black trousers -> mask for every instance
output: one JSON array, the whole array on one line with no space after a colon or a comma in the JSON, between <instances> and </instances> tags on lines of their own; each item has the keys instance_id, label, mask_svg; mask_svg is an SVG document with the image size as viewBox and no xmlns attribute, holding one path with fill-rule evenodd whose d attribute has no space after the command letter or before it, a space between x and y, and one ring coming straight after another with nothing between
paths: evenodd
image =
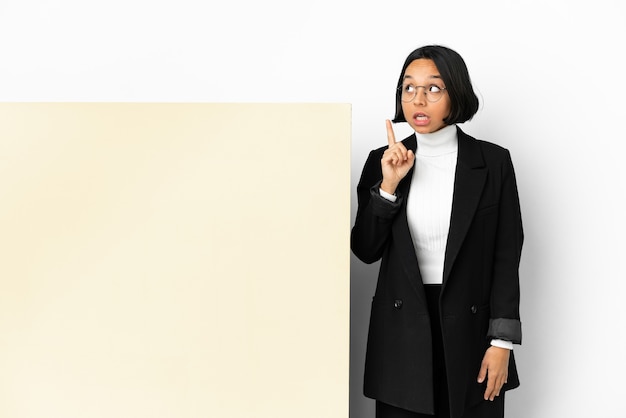
<instances>
[{"instance_id":1,"label":"black trousers","mask_svg":"<svg viewBox=\"0 0 626 418\"><path fill-rule=\"evenodd\" d=\"M376 418L449 418L450 414L448 398L448 389L445 368L445 360L443 356L443 348L442 333L439 321L433 320L431 324L432 329L433 351L433 367L435 402L435 415L422 414L406 410L377 401L376 404ZM493 401L483 401L464 413L463 418L504 418L504 392ZM438 310L439 298L441 291L441 285L425 285L429 314L431 318L439 318Z\"/></svg>"},{"instance_id":2,"label":"black trousers","mask_svg":"<svg viewBox=\"0 0 626 418\"><path fill-rule=\"evenodd\" d=\"M501 393L501 395L495 398L494 401L484 401L466 411L462 418L500 418L504 417L504 393ZM410 411L385 404L379 401L376 401L376 418L449 418L449 410L446 416L440 412L433 415L423 414Z\"/></svg>"}]
</instances>

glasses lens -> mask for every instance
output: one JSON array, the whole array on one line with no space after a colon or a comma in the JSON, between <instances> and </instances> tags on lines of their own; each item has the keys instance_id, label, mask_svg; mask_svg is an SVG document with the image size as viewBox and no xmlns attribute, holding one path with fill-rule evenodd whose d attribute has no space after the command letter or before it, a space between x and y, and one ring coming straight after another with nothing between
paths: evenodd
<instances>
[{"instance_id":1,"label":"glasses lens","mask_svg":"<svg viewBox=\"0 0 626 418\"><path fill-rule=\"evenodd\" d=\"M401 87L401 100L405 102L411 102L415 98L417 90L414 86L409 85L405 85Z\"/></svg>"},{"instance_id":2,"label":"glasses lens","mask_svg":"<svg viewBox=\"0 0 626 418\"><path fill-rule=\"evenodd\" d=\"M442 96L443 90L437 90L433 91L427 90L426 93L426 97L429 102L437 102Z\"/></svg>"},{"instance_id":3,"label":"glasses lens","mask_svg":"<svg viewBox=\"0 0 626 418\"><path fill-rule=\"evenodd\" d=\"M440 100L444 93L445 88L440 87L436 85L431 85L430 87L426 89L427 100L431 102L436 102Z\"/></svg>"}]
</instances>

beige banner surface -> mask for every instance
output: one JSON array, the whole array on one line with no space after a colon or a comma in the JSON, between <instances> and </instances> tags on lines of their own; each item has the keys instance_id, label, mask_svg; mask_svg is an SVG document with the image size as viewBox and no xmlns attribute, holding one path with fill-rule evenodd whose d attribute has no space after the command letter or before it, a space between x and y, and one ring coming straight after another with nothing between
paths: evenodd
<instances>
[{"instance_id":1,"label":"beige banner surface","mask_svg":"<svg viewBox=\"0 0 626 418\"><path fill-rule=\"evenodd\" d=\"M251 417L348 418L350 158L350 105L338 104L28 103L0 103L0 416L7 418L121 418Z\"/></svg>"}]
</instances>

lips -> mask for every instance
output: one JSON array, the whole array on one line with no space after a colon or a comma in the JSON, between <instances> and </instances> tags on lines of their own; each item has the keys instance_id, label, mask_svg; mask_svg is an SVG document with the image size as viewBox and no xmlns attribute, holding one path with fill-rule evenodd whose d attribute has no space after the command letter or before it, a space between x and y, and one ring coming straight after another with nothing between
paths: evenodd
<instances>
[{"instance_id":1,"label":"lips","mask_svg":"<svg viewBox=\"0 0 626 418\"><path fill-rule=\"evenodd\" d=\"M413 116L413 121L414 121L416 125L423 125L428 124L430 119L429 116L424 113L420 112L416 112Z\"/></svg>"}]
</instances>

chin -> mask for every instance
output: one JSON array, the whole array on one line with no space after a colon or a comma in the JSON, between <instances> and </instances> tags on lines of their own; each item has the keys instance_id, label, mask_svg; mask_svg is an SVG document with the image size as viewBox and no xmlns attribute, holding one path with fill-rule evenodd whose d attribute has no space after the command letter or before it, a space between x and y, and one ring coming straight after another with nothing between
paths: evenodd
<instances>
[{"instance_id":1,"label":"chin","mask_svg":"<svg viewBox=\"0 0 626 418\"><path fill-rule=\"evenodd\" d=\"M413 126L413 128L417 133L424 134L433 133L447 126L447 125L443 124L445 125L435 126Z\"/></svg>"},{"instance_id":2,"label":"chin","mask_svg":"<svg viewBox=\"0 0 626 418\"><path fill-rule=\"evenodd\" d=\"M425 126L414 126L413 129L418 133L422 134L426 134L431 133L436 131L441 128L439 128L435 129L431 127Z\"/></svg>"}]
</instances>

